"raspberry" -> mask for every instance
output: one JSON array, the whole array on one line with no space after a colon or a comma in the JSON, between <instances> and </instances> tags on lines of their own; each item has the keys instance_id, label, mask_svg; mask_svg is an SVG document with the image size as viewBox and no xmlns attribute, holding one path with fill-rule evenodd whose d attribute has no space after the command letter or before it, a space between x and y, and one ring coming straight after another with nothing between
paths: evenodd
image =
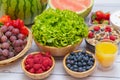
<instances>
[{"instance_id":1,"label":"raspberry","mask_svg":"<svg viewBox=\"0 0 120 80\"><path fill-rule=\"evenodd\" d=\"M115 41L116 37L112 35L110 35L109 39L110 37L110 41L111 40Z\"/></svg>"},{"instance_id":2,"label":"raspberry","mask_svg":"<svg viewBox=\"0 0 120 80\"><path fill-rule=\"evenodd\" d=\"M41 68L40 69L35 72L37 73L42 73L43 71Z\"/></svg>"},{"instance_id":3,"label":"raspberry","mask_svg":"<svg viewBox=\"0 0 120 80\"><path fill-rule=\"evenodd\" d=\"M106 26L105 28L105 32L111 32L111 27L110 26Z\"/></svg>"},{"instance_id":4,"label":"raspberry","mask_svg":"<svg viewBox=\"0 0 120 80\"><path fill-rule=\"evenodd\" d=\"M88 38L93 38L94 36L93 32L91 32L88 34Z\"/></svg>"},{"instance_id":5,"label":"raspberry","mask_svg":"<svg viewBox=\"0 0 120 80\"><path fill-rule=\"evenodd\" d=\"M25 66L25 69L28 70L32 67L28 64L28 65Z\"/></svg>"},{"instance_id":6,"label":"raspberry","mask_svg":"<svg viewBox=\"0 0 120 80\"><path fill-rule=\"evenodd\" d=\"M40 64L40 58L34 58L34 63L38 64L39 62Z\"/></svg>"},{"instance_id":7,"label":"raspberry","mask_svg":"<svg viewBox=\"0 0 120 80\"><path fill-rule=\"evenodd\" d=\"M34 63L33 68L36 70L40 69L41 65L42 64L35 64Z\"/></svg>"},{"instance_id":8,"label":"raspberry","mask_svg":"<svg viewBox=\"0 0 120 80\"><path fill-rule=\"evenodd\" d=\"M45 69L49 70L50 68L50 66L49 66Z\"/></svg>"},{"instance_id":9,"label":"raspberry","mask_svg":"<svg viewBox=\"0 0 120 80\"><path fill-rule=\"evenodd\" d=\"M30 54L27 56L27 60L29 58L33 58L33 54Z\"/></svg>"},{"instance_id":10,"label":"raspberry","mask_svg":"<svg viewBox=\"0 0 120 80\"><path fill-rule=\"evenodd\" d=\"M45 56L46 54L46 57L49 57L50 59L51 55L50 52L46 52Z\"/></svg>"},{"instance_id":11,"label":"raspberry","mask_svg":"<svg viewBox=\"0 0 120 80\"><path fill-rule=\"evenodd\" d=\"M32 59L26 59L25 64L29 64L31 68L34 64L34 60Z\"/></svg>"},{"instance_id":12,"label":"raspberry","mask_svg":"<svg viewBox=\"0 0 120 80\"><path fill-rule=\"evenodd\" d=\"M34 68L32 68L28 71L31 73L35 73L35 72Z\"/></svg>"},{"instance_id":13,"label":"raspberry","mask_svg":"<svg viewBox=\"0 0 120 80\"><path fill-rule=\"evenodd\" d=\"M99 26L95 26L94 29L95 31L99 31L100 29L100 27Z\"/></svg>"},{"instance_id":14,"label":"raspberry","mask_svg":"<svg viewBox=\"0 0 120 80\"><path fill-rule=\"evenodd\" d=\"M42 65L41 67L44 72L46 69L43 65Z\"/></svg>"}]
</instances>

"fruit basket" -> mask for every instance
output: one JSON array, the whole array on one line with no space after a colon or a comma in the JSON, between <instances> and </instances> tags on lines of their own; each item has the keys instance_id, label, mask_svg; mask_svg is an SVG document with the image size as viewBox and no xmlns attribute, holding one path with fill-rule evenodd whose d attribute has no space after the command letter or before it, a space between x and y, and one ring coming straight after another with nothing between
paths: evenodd
<instances>
[{"instance_id":1,"label":"fruit basket","mask_svg":"<svg viewBox=\"0 0 120 80\"><path fill-rule=\"evenodd\" d=\"M4 16L1 18L0 17L0 21L2 24L0 28L0 45L1 43L0 50L0 64L1 66L7 64L11 63L23 56L29 49L31 47L32 43L32 34L30 30L25 26L24 25L22 21L22 20L19 19L15 20L11 20L9 16L6 15ZM14 25L17 21L18 23L18 25ZM3 22L3 18L5 19ZM7 21L8 20L10 21Z\"/></svg>"},{"instance_id":2,"label":"fruit basket","mask_svg":"<svg viewBox=\"0 0 120 80\"><path fill-rule=\"evenodd\" d=\"M89 31L88 38L85 39L87 45L86 48L91 51L94 52L95 52L95 47L96 43L100 42L98 41L106 40L110 40L117 44L119 44L120 40L119 32L116 30L114 26L102 24L98 24L96 25L91 25L93 26L89 27Z\"/></svg>"},{"instance_id":3,"label":"fruit basket","mask_svg":"<svg viewBox=\"0 0 120 80\"><path fill-rule=\"evenodd\" d=\"M55 66L55 61L53 57L48 54L50 53L38 52L33 52L31 53L24 58L21 63L21 66L25 74L29 77L33 79L43 79L49 76L52 72ZM43 70L45 67L46 66L50 67L48 69L46 68L48 70L44 70L43 72ZM49 60L49 62L52 61L52 64L51 62L49 66L45 63L48 63ZM30 66L31 63L33 67L33 68L30 69L31 64ZM31 59L32 60L34 60L32 61L36 63L32 63ZM42 56L44 57L41 57ZM41 62L42 61L44 62ZM41 67L42 66L44 67Z\"/></svg>"},{"instance_id":4,"label":"fruit basket","mask_svg":"<svg viewBox=\"0 0 120 80\"><path fill-rule=\"evenodd\" d=\"M79 78L83 78L88 76L93 73L96 67L96 62L95 57L91 52L84 50L76 50L78 51L74 51L68 54L64 57L63 64L64 68L68 74L74 77Z\"/></svg>"}]
</instances>

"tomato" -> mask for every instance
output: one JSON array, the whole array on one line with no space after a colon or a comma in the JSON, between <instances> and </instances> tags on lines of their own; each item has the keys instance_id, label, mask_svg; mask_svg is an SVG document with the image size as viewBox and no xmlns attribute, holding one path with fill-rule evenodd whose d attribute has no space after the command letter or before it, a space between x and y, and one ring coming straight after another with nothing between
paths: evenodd
<instances>
[{"instance_id":1,"label":"tomato","mask_svg":"<svg viewBox=\"0 0 120 80\"><path fill-rule=\"evenodd\" d=\"M0 18L0 22L4 24L11 21L11 20L10 16L6 15L5 15Z\"/></svg>"},{"instance_id":2,"label":"tomato","mask_svg":"<svg viewBox=\"0 0 120 80\"><path fill-rule=\"evenodd\" d=\"M20 28L22 29L20 30L22 34L25 34L23 35L27 36L29 32L28 31L28 30L25 26Z\"/></svg>"},{"instance_id":3,"label":"tomato","mask_svg":"<svg viewBox=\"0 0 120 80\"><path fill-rule=\"evenodd\" d=\"M105 20L109 20L110 16L110 13L105 13L105 17L104 18Z\"/></svg>"},{"instance_id":4,"label":"tomato","mask_svg":"<svg viewBox=\"0 0 120 80\"><path fill-rule=\"evenodd\" d=\"M100 20L99 21L103 19L105 15L102 11L96 11L95 15L96 13L96 20Z\"/></svg>"}]
</instances>

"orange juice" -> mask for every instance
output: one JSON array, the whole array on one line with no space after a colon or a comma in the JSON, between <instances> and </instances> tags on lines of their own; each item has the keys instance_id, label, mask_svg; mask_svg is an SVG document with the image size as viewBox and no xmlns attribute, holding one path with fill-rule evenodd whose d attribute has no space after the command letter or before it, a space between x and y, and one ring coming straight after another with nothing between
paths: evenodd
<instances>
[{"instance_id":1,"label":"orange juice","mask_svg":"<svg viewBox=\"0 0 120 80\"><path fill-rule=\"evenodd\" d=\"M100 65L104 67L110 67L112 65L115 60L118 49L117 45L113 44L115 43L109 42L101 42L97 44L96 47L96 52L95 50L96 54L96 57Z\"/></svg>"}]
</instances>

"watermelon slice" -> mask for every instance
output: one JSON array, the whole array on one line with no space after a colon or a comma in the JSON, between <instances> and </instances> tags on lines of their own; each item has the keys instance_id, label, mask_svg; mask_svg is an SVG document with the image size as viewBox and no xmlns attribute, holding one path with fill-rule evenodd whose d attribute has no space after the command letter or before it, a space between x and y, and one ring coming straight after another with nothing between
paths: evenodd
<instances>
[{"instance_id":1,"label":"watermelon slice","mask_svg":"<svg viewBox=\"0 0 120 80\"><path fill-rule=\"evenodd\" d=\"M63 10L67 9L75 12L83 17L86 17L88 15L92 8L94 0L49 0L49 6L54 9L58 9Z\"/></svg>"}]
</instances>

